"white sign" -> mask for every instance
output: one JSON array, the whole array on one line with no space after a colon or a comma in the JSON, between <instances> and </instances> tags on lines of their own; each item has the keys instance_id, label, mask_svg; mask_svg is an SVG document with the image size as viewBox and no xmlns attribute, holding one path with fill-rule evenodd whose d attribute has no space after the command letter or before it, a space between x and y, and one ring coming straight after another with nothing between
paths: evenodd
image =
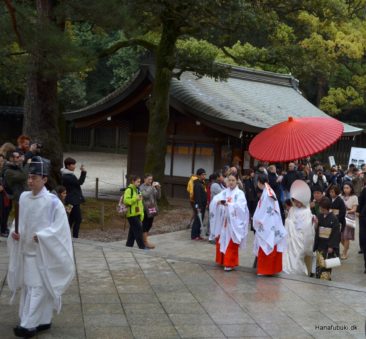
<instances>
[{"instance_id":1,"label":"white sign","mask_svg":"<svg viewBox=\"0 0 366 339\"><path fill-rule=\"evenodd\" d=\"M354 164L357 168L361 168L362 165L366 163L366 148L362 148L352 147L351 149L349 161L348 166L351 164Z\"/></svg>"},{"instance_id":2,"label":"white sign","mask_svg":"<svg viewBox=\"0 0 366 339\"><path fill-rule=\"evenodd\" d=\"M332 167L336 165L335 159L334 156L330 156L328 157L329 161L330 167Z\"/></svg>"}]
</instances>

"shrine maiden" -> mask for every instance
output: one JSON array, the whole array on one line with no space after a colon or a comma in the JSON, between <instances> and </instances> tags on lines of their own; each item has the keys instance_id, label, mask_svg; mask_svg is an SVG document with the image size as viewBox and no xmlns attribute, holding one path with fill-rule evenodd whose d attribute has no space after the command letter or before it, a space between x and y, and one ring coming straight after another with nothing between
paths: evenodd
<instances>
[{"instance_id":1,"label":"shrine maiden","mask_svg":"<svg viewBox=\"0 0 366 339\"><path fill-rule=\"evenodd\" d=\"M225 271L231 271L234 267L239 265L239 247L244 248L246 237L248 233L249 219L249 212L244 192L238 188L238 177L231 173L228 177L228 188L227 188L215 196L210 204L210 218L211 232L210 239L216 239L216 263L223 265Z\"/></svg>"},{"instance_id":2,"label":"shrine maiden","mask_svg":"<svg viewBox=\"0 0 366 339\"><path fill-rule=\"evenodd\" d=\"M268 178L264 175L259 175L257 184L259 189L262 191L262 194L253 217L253 227L255 230L254 249L254 253L257 257L257 275L273 275L282 272L282 254L286 247L286 237L287 233L283 225L279 203L274 192L268 183Z\"/></svg>"}]
</instances>

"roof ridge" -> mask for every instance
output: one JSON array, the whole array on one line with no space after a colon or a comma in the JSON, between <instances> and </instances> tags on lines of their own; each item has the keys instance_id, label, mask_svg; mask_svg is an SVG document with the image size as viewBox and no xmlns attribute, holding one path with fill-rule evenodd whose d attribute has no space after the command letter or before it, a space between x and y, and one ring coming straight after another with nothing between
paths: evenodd
<instances>
[{"instance_id":1,"label":"roof ridge","mask_svg":"<svg viewBox=\"0 0 366 339\"><path fill-rule=\"evenodd\" d=\"M231 69L229 73L229 77L234 78L244 79L254 81L267 83L284 86L291 87L299 91L299 80L290 74L285 74L269 71L257 69L241 66L234 66L227 64L221 63L221 65L230 66Z\"/></svg>"}]
</instances>

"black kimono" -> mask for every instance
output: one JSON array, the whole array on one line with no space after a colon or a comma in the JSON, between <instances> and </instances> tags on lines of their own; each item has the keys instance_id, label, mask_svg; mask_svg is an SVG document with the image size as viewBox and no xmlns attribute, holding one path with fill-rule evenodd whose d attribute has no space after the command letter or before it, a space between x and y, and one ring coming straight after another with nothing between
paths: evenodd
<instances>
[{"instance_id":1,"label":"black kimono","mask_svg":"<svg viewBox=\"0 0 366 339\"><path fill-rule=\"evenodd\" d=\"M341 235L340 229L340 225L337 217L331 212L325 215L323 214L318 214L318 226L316 230L315 237L314 246L313 250L317 253L317 258L316 277L323 280L331 280L331 269L326 269L324 262L328 255L328 247L333 249L333 253L328 256L330 257L339 256L339 246Z\"/></svg>"},{"instance_id":2,"label":"black kimono","mask_svg":"<svg viewBox=\"0 0 366 339\"><path fill-rule=\"evenodd\" d=\"M363 253L364 259L364 263L365 269L364 273L366 273L366 187L363 189L359 198L359 203L357 211L360 215L359 216L359 239L360 247Z\"/></svg>"},{"instance_id":3,"label":"black kimono","mask_svg":"<svg viewBox=\"0 0 366 339\"><path fill-rule=\"evenodd\" d=\"M344 229L346 224L345 222L345 218L347 209L345 204L343 200L340 196L337 196L332 203L331 208L334 214L337 218L341 226L341 231L342 233ZM338 211L338 213L335 212Z\"/></svg>"}]
</instances>

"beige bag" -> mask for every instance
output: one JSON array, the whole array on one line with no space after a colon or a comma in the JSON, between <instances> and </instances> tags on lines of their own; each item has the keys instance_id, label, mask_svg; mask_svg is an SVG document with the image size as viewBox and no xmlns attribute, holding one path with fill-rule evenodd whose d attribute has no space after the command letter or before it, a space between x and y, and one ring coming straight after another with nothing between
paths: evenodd
<instances>
[{"instance_id":1,"label":"beige bag","mask_svg":"<svg viewBox=\"0 0 366 339\"><path fill-rule=\"evenodd\" d=\"M328 254L327 257L325 260L325 268L329 269L332 268L338 267L341 266L341 262L339 257L329 258L328 259Z\"/></svg>"},{"instance_id":2,"label":"beige bag","mask_svg":"<svg viewBox=\"0 0 366 339\"><path fill-rule=\"evenodd\" d=\"M356 226L356 220L354 218L347 216L345 218L346 222L346 226L353 228L357 227Z\"/></svg>"}]
</instances>

